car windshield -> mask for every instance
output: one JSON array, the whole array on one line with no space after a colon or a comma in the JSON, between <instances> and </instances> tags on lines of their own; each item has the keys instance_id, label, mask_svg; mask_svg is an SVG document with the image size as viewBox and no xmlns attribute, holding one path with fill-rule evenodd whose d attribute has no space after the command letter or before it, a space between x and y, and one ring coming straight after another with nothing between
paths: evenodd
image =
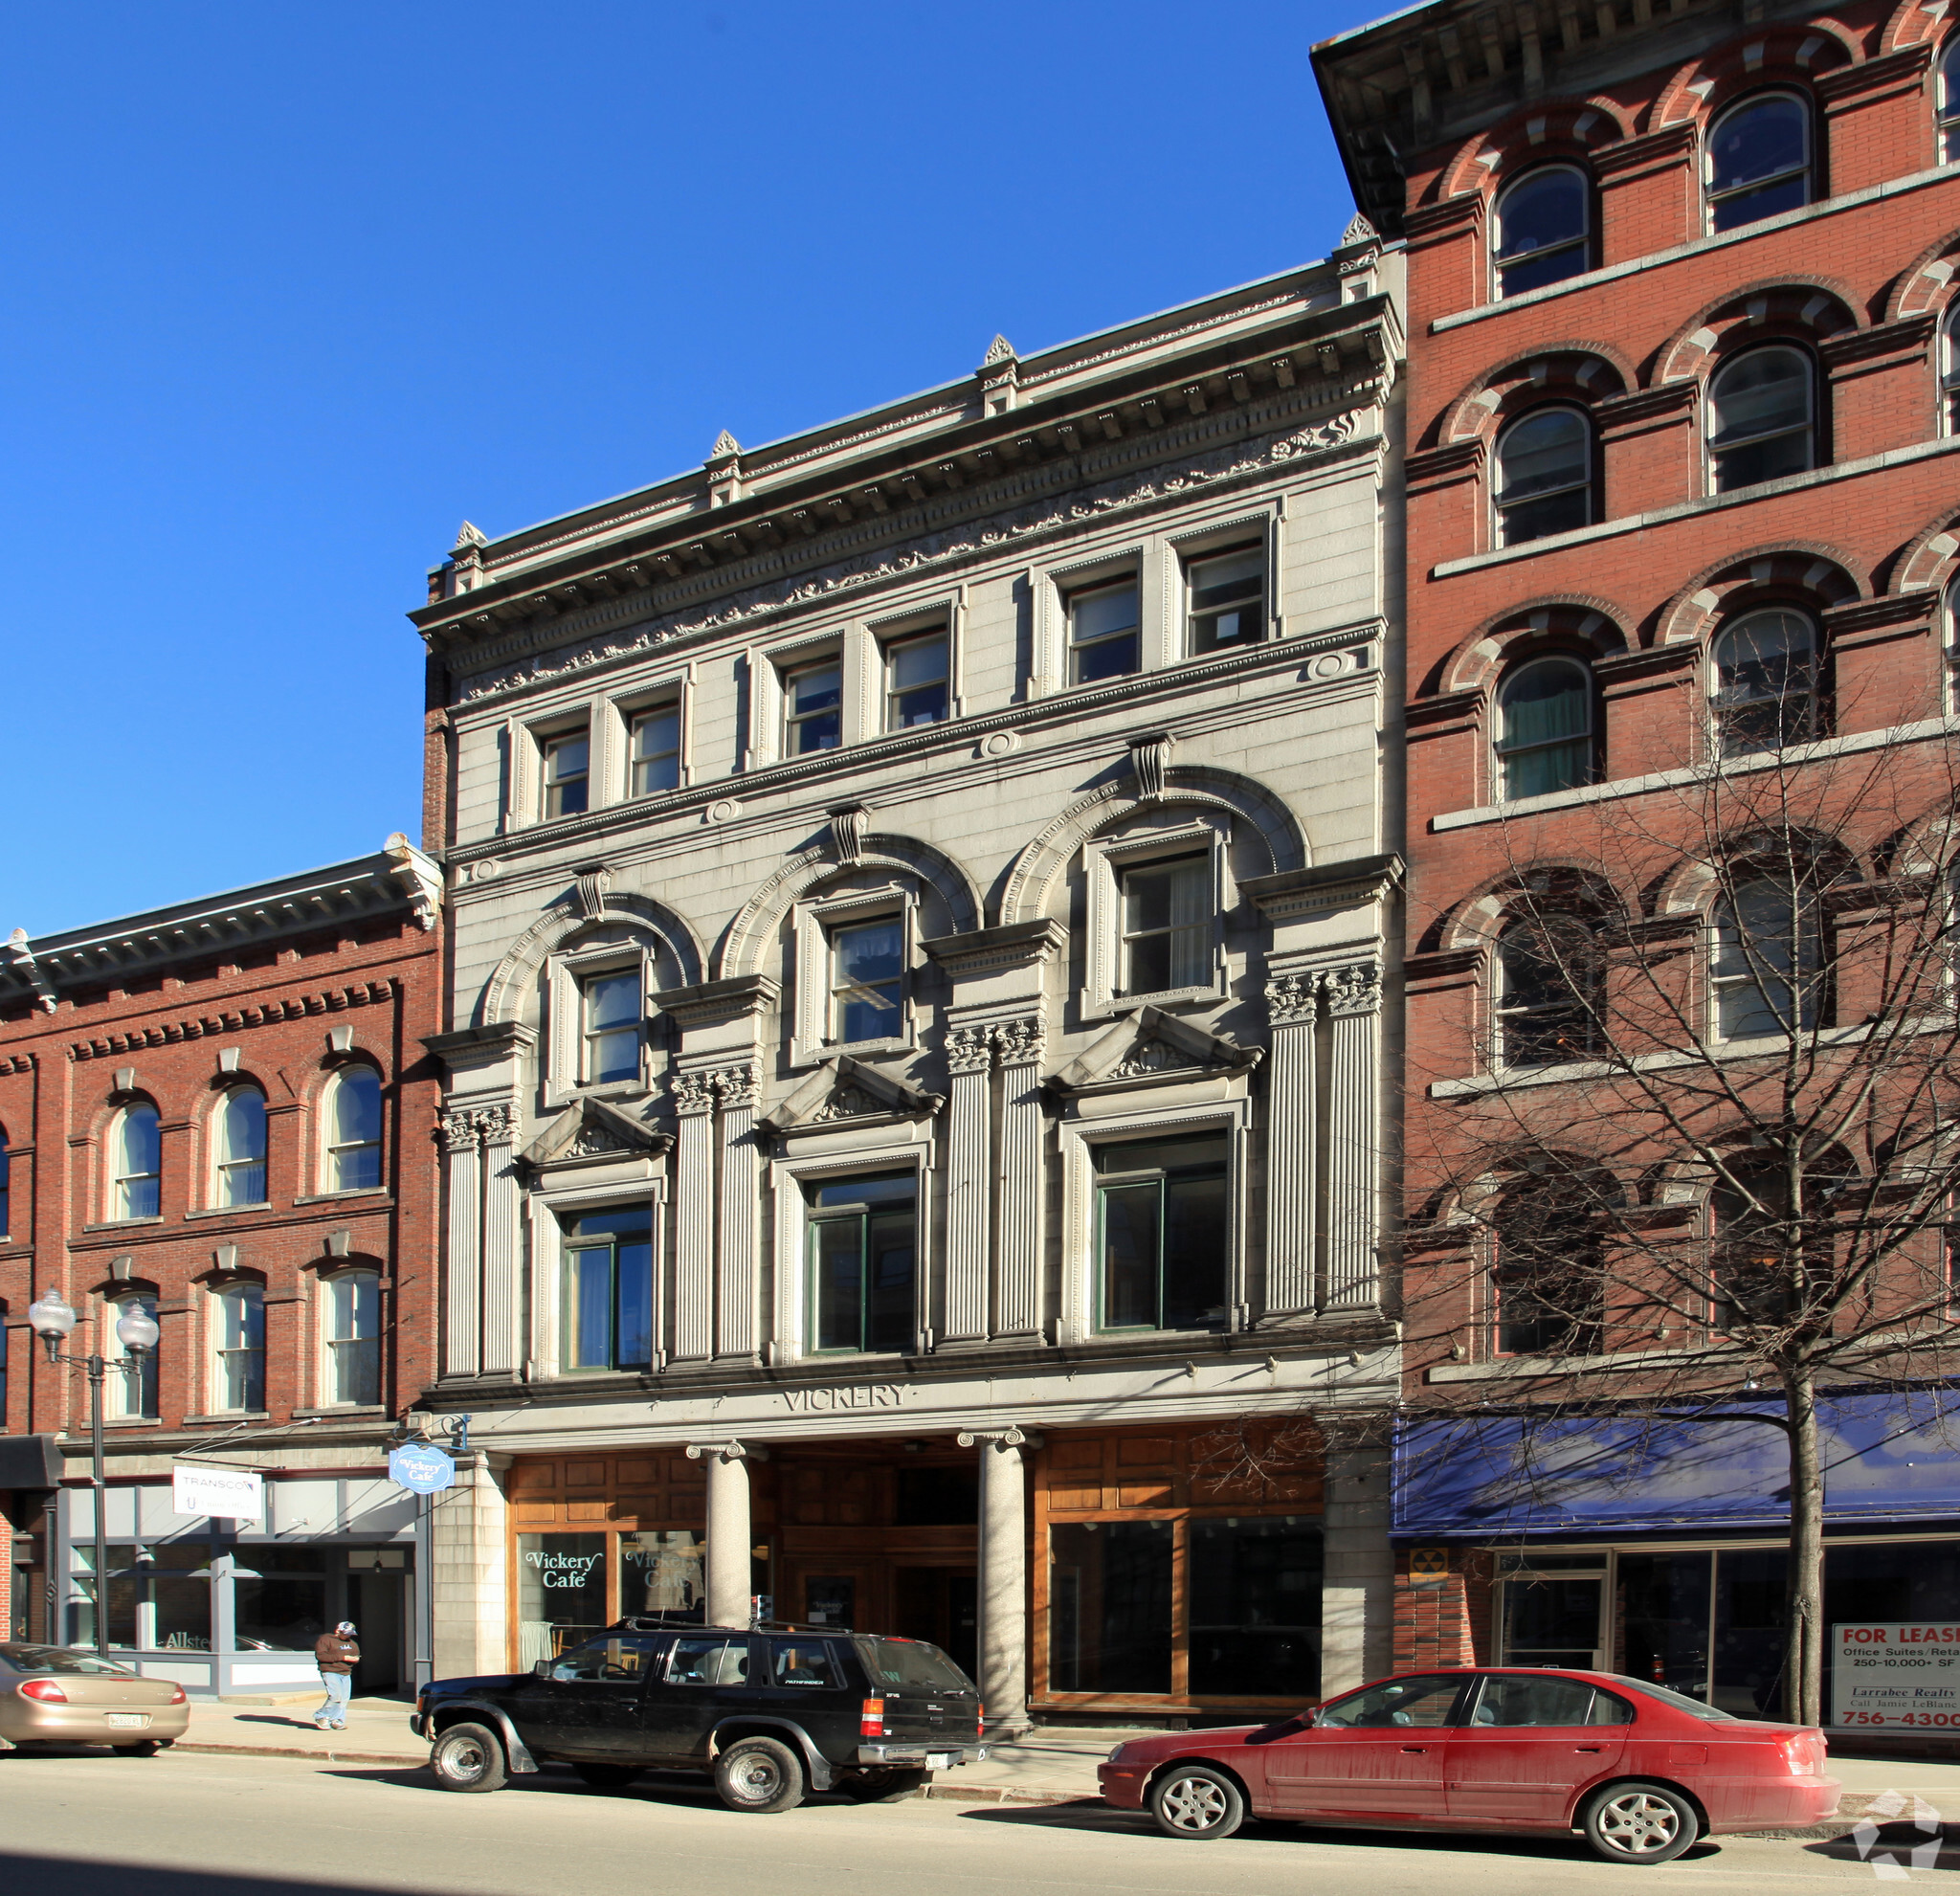
<instances>
[{"instance_id":1,"label":"car windshield","mask_svg":"<svg viewBox=\"0 0 1960 1896\"><path fill-rule=\"evenodd\" d=\"M896 1687L912 1687L941 1692L970 1691L974 1689L967 1676L935 1646L920 1641L866 1636L857 1640L858 1650L875 1684Z\"/></svg>"},{"instance_id":2,"label":"car windshield","mask_svg":"<svg viewBox=\"0 0 1960 1896\"><path fill-rule=\"evenodd\" d=\"M1662 1685L1627 1675L1607 1675L1662 1704L1709 1722L1735 1722L1733 1714Z\"/></svg>"},{"instance_id":3,"label":"car windshield","mask_svg":"<svg viewBox=\"0 0 1960 1896\"><path fill-rule=\"evenodd\" d=\"M78 1651L25 1642L0 1643L0 1658L17 1671L66 1674L96 1674L122 1677L136 1677L129 1669Z\"/></svg>"}]
</instances>

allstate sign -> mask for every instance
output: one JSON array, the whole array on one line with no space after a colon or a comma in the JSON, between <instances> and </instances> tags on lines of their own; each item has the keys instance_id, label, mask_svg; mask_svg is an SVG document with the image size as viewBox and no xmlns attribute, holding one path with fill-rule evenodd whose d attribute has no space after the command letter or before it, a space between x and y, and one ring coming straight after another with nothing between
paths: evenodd
<instances>
[{"instance_id":1,"label":"allstate sign","mask_svg":"<svg viewBox=\"0 0 1960 1896\"><path fill-rule=\"evenodd\" d=\"M389 1457L389 1476L397 1484L416 1494L431 1494L450 1487L455 1482L454 1459L441 1449L428 1443L411 1443L391 1450Z\"/></svg>"}]
</instances>

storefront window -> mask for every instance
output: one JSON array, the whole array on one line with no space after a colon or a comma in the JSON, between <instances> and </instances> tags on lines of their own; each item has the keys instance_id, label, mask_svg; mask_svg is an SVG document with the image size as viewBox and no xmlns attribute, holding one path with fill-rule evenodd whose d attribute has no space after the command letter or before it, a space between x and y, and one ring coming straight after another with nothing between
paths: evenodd
<instances>
[{"instance_id":1,"label":"storefront window","mask_svg":"<svg viewBox=\"0 0 1960 1896\"><path fill-rule=\"evenodd\" d=\"M211 1645L211 1593L209 1580L196 1572L208 1566L209 1547L199 1541L146 1544L109 1544L107 1587L108 1633L111 1646L146 1650L209 1650ZM93 1645L95 1635L92 1597L73 1603L71 1639L75 1644ZM83 1543L74 1549L78 1582L85 1593L93 1595L93 1543Z\"/></svg>"},{"instance_id":2,"label":"storefront window","mask_svg":"<svg viewBox=\"0 0 1960 1896\"><path fill-rule=\"evenodd\" d=\"M1708 1605L1712 1556L1706 1552L1686 1551L1652 1554L1622 1554L1618 1566L1623 1645L1618 1668L1628 1676L1661 1684L1705 1703L1708 1689Z\"/></svg>"},{"instance_id":3,"label":"storefront window","mask_svg":"<svg viewBox=\"0 0 1960 1896\"><path fill-rule=\"evenodd\" d=\"M1723 1550L1718 1563L1715 1601L1713 1705L1741 1718L1782 1719L1782 1674L1786 1651L1786 1556L1781 1549Z\"/></svg>"},{"instance_id":4,"label":"storefront window","mask_svg":"<svg viewBox=\"0 0 1960 1896\"><path fill-rule=\"evenodd\" d=\"M1256 1696L1305 1701L1318 1696L1323 1550L1321 1529L1285 1519L1197 1519L1191 1522L1189 1550L1190 1628L1189 1691L1193 1696Z\"/></svg>"},{"instance_id":5,"label":"storefront window","mask_svg":"<svg viewBox=\"0 0 1960 1896\"><path fill-rule=\"evenodd\" d=\"M328 1628L325 1570L327 1557L324 1550L287 1547L254 1547L237 1550L238 1576L234 1580L234 1643L238 1651L311 1651L320 1635Z\"/></svg>"},{"instance_id":6,"label":"storefront window","mask_svg":"<svg viewBox=\"0 0 1960 1896\"><path fill-rule=\"evenodd\" d=\"M603 1630L609 1622L609 1536L604 1533L536 1533L517 1536L519 1667L526 1671L540 1659L552 1658Z\"/></svg>"},{"instance_id":7,"label":"storefront window","mask_svg":"<svg viewBox=\"0 0 1960 1896\"><path fill-rule=\"evenodd\" d=\"M702 1613L704 1596L704 1536L694 1529L645 1530L621 1535L621 1613Z\"/></svg>"},{"instance_id":8,"label":"storefront window","mask_svg":"<svg viewBox=\"0 0 1960 1896\"><path fill-rule=\"evenodd\" d=\"M1604 1572L1594 1576L1526 1573L1506 1580L1503 1593L1503 1641L1508 1663L1592 1669L1600 1666L1600 1625Z\"/></svg>"},{"instance_id":9,"label":"storefront window","mask_svg":"<svg viewBox=\"0 0 1960 1896\"><path fill-rule=\"evenodd\" d=\"M1170 1521L1155 1520L1058 1525L1053 1528L1050 1600L1050 1685L1056 1691L1113 1694L1166 1694L1171 1686L1173 1531Z\"/></svg>"}]
</instances>

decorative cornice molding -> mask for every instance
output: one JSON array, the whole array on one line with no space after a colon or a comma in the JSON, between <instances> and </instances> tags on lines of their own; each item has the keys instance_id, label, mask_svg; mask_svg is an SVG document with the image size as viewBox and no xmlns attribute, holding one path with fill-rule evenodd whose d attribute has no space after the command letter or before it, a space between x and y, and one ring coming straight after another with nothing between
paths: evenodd
<instances>
[{"instance_id":1,"label":"decorative cornice molding","mask_svg":"<svg viewBox=\"0 0 1960 1896\"><path fill-rule=\"evenodd\" d=\"M1042 917L1030 921L1000 925L965 933L925 939L919 943L921 949L956 980L1022 966L1036 966L1050 959L1066 946L1067 928L1054 918Z\"/></svg>"},{"instance_id":2,"label":"decorative cornice molding","mask_svg":"<svg viewBox=\"0 0 1960 1896\"><path fill-rule=\"evenodd\" d=\"M0 950L18 974L35 993L38 1007L44 1012L54 1013L58 1005L58 996L36 964L26 930L17 926Z\"/></svg>"},{"instance_id":3,"label":"decorative cornice molding","mask_svg":"<svg viewBox=\"0 0 1960 1896\"><path fill-rule=\"evenodd\" d=\"M398 992L398 983L387 979L267 1002L213 1015L128 1030L70 1044L67 1057L77 1061L121 1054L144 1047L155 1047L388 1001Z\"/></svg>"}]
</instances>

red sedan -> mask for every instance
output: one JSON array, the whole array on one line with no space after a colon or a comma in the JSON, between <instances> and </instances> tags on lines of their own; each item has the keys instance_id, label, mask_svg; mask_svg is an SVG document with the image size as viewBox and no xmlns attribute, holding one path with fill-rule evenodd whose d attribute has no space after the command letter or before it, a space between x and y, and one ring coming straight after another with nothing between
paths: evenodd
<instances>
[{"instance_id":1,"label":"red sedan","mask_svg":"<svg viewBox=\"0 0 1960 1896\"><path fill-rule=\"evenodd\" d=\"M1825 1734L1815 1728L1740 1719L1664 1687L1612 1674L1535 1669L1440 1671L1390 1678L1277 1724L1146 1738L1119 1745L1099 1769L1103 1796L1116 1808L1147 1808L1168 1836L1195 1839L1230 1836L1249 1816L1382 1827L1582 1832L1598 1856L1618 1863L1659 1863L1678 1856L1704 1834L1810 1826L1837 1813L1840 1782L1825 1773Z\"/></svg>"}]
</instances>

